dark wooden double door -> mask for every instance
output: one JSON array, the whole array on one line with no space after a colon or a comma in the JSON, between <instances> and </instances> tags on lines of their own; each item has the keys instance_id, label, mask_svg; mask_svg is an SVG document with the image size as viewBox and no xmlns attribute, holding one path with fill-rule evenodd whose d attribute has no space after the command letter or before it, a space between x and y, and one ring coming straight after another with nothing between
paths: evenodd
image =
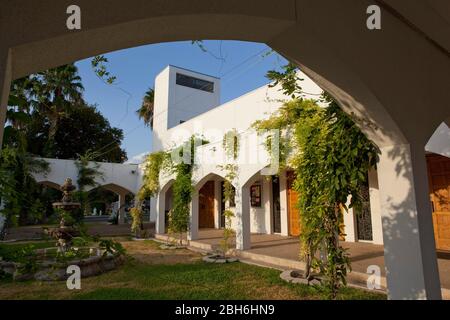
<instances>
[{"instance_id":1,"label":"dark wooden double door","mask_svg":"<svg viewBox=\"0 0 450 320\"><path fill-rule=\"evenodd\" d=\"M448 251L450 250L450 159L439 155L432 154L427 156L428 171L429 179L430 198L432 206L432 212L435 240L437 249Z\"/></svg>"},{"instance_id":2,"label":"dark wooden double door","mask_svg":"<svg viewBox=\"0 0 450 320\"><path fill-rule=\"evenodd\" d=\"M214 217L214 213L215 191L215 185L214 181L209 181L199 190L199 228L215 228Z\"/></svg>"},{"instance_id":3,"label":"dark wooden double door","mask_svg":"<svg viewBox=\"0 0 450 320\"><path fill-rule=\"evenodd\" d=\"M298 191L294 190L293 185L295 180L295 176L294 172L289 171L286 176L287 188L287 198L288 218L289 236L300 236L300 219L299 200L299 196Z\"/></svg>"}]
</instances>

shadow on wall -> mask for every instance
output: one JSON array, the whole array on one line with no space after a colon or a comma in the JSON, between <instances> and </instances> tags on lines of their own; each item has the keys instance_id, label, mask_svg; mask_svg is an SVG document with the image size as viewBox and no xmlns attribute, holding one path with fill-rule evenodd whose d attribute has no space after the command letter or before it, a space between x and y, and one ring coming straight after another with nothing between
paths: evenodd
<instances>
[{"instance_id":1,"label":"shadow on wall","mask_svg":"<svg viewBox=\"0 0 450 320\"><path fill-rule=\"evenodd\" d=\"M395 281L395 285L388 289L394 298L399 297L406 299L415 299L432 298L424 290L420 277L424 274L428 277L438 276L438 268L435 250L419 250L426 241L426 246L435 248L431 209L428 202L421 204L420 198L417 203L422 206L416 207L415 193L421 197L423 192L428 198L428 180L420 181L415 176L415 186L410 183L407 190L395 190L395 188L402 188L404 184L393 185L388 188L392 191L406 195L401 203L389 196L386 197L385 206L382 210L389 211L382 214L385 260L385 264L390 270L386 270L387 278ZM388 151L388 159L396 162L395 167L396 176L394 181L403 180L411 181L413 164L412 160L418 164L426 166L425 152L417 152L415 155L412 149L410 157L409 148L399 148ZM435 292L431 281L427 283L427 279L424 279L426 291ZM423 234L419 234L419 225L420 223Z\"/></svg>"}]
</instances>

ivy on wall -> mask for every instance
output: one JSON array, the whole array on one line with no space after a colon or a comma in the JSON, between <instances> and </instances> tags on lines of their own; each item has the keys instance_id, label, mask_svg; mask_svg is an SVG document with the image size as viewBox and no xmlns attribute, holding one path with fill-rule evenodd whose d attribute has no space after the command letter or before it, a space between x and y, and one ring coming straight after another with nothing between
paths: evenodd
<instances>
[{"instance_id":1,"label":"ivy on wall","mask_svg":"<svg viewBox=\"0 0 450 320\"><path fill-rule=\"evenodd\" d=\"M296 66L289 64L280 72L269 72L268 77L281 87L283 92L292 98L268 119L256 122L253 126L257 129L264 130L274 129L291 132L293 135L287 135L285 140L280 139L280 146L288 150L282 158L283 165L288 164L296 174L294 188L299 194L301 254L306 262L305 276L311 280L312 270L319 272L323 278L323 282L331 297L335 298L339 287L346 284L346 278L350 265L348 254L339 244L339 239L342 216L349 208L361 206L360 186L366 183L368 170L376 166L379 150L362 132L351 115L346 114L329 94L324 93L321 99L329 106L322 108L313 100L304 99ZM347 199L351 201L347 207Z\"/></svg>"},{"instance_id":2,"label":"ivy on wall","mask_svg":"<svg viewBox=\"0 0 450 320\"><path fill-rule=\"evenodd\" d=\"M195 155L196 147L209 143L209 142L201 138L192 135L191 138L179 147L172 151L172 155L177 154L182 161L178 163L174 163L172 158L171 164L172 170L175 174L175 180L173 186L173 207L170 213L169 220L169 231L180 235L180 243L181 239L182 233L188 231L189 227L190 206L194 189L192 181L192 175L195 164Z\"/></svg>"},{"instance_id":3,"label":"ivy on wall","mask_svg":"<svg viewBox=\"0 0 450 320\"><path fill-rule=\"evenodd\" d=\"M240 148L239 136L236 129L226 132L223 138L223 148L227 157L232 161L223 165L219 165L218 167L225 172L224 179L223 195L222 200L226 206L226 210L222 213L225 219L225 224L223 227L223 237L220 243L221 254L224 258L231 247L231 239L234 235L234 231L232 228L232 219L235 215L233 211L229 209L230 204L235 198L235 189L232 183L237 177L238 166L235 162L239 155L239 146Z\"/></svg>"},{"instance_id":4,"label":"ivy on wall","mask_svg":"<svg viewBox=\"0 0 450 320\"><path fill-rule=\"evenodd\" d=\"M130 209L130 214L132 219L131 230L134 233L136 238L140 238L141 234L141 231L144 229L143 224L143 212L141 208L140 208L135 207Z\"/></svg>"},{"instance_id":5,"label":"ivy on wall","mask_svg":"<svg viewBox=\"0 0 450 320\"><path fill-rule=\"evenodd\" d=\"M224 134L223 140L222 143L223 148L227 157L232 159L235 160L237 159L240 145L239 144L239 138L238 133L236 129L232 129Z\"/></svg>"},{"instance_id":6,"label":"ivy on wall","mask_svg":"<svg viewBox=\"0 0 450 320\"><path fill-rule=\"evenodd\" d=\"M167 167L169 158L169 153L162 151L158 152L152 153L146 157L145 163L145 167L143 177L143 184L138 193L138 200L142 201L147 198L152 197L157 193L160 187L159 182L159 178L161 170Z\"/></svg>"},{"instance_id":7,"label":"ivy on wall","mask_svg":"<svg viewBox=\"0 0 450 320\"><path fill-rule=\"evenodd\" d=\"M183 232L188 231L189 225L190 206L192 199L192 194L194 189L192 183L192 176L194 165L196 147L209 142L193 135L189 140L172 150L156 152L147 156L143 180L143 184L138 194L138 199L141 201L148 197L155 196L160 189L159 180L160 174L162 170L175 174L175 180L172 187L173 193L173 205L172 209L169 213L169 222L168 229L169 233L174 233L178 234L181 242ZM181 161L174 161L175 158Z\"/></svg>"}]
</instances>

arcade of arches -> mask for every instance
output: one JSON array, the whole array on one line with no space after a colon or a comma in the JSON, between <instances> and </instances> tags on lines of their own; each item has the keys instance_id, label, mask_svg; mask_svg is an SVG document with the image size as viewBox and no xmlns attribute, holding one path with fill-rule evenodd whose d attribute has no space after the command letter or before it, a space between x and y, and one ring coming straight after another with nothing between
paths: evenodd
<instances>
[{"instance_id":1,"label":"arcade of arches","mask_svg":"<svg viewBox=\"0 0 450 320\"><path fill-rule=\"evenodd\" d=\"M449 118L450 85L448 79L450 72L450 4L446 1L376 1L382 8L382 30L368 30L366 26L367 8L374 1L362 0L337 1L327 0L259 0L241 1L201 0L197 1L149 0L110 1L106 11L103 2L83 0L76 1L82 12L82 30L68 30L66 24L68 1L52 0L44 1L6 0L2 2L0 18L0 121L4 121L11 80L39 71L106 52L157 42L198 39L234 39L267 43L271 47L302 67L303 71L338 100L345 110L375 125L362 126L363 131L382 149L377 174L389 297L393 299L441 299L441 294L433 228L432 206L428 191L429 187L424 146L439 123ZM446 164L430 159L435 222L440 232L445 232L448 219L442 200L446 195L445 187L447 175L436 174L436 167L446 168ZM248 243L248 234L240 232L251 223L242 213L247 210L250 186L242 184L236 191L236 210L241 223L237 237L244 243ZM437 244L446 245L445 235L439 232ZM255 193L270 189L263 186L250 189ZM280 209L287 203L281 197ZM282 218L280 227L286 229Z\"/></svg>"}]
</instances>

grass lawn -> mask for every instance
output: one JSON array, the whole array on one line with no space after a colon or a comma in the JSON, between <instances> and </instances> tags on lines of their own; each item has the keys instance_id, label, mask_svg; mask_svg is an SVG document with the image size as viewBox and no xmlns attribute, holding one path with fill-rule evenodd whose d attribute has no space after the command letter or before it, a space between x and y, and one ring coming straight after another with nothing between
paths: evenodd
<instances>
[{"instance_id":1,"label":"grass lawn","mask_svg":"<svg viewBox=\"0 0 450 320\"><path fill-rule=\"evenodd\" d=\"M279 278L280 271L241 263L235 263L222 265L205 263L201 261L201 255L184 249L174 250L161 250L158 243L151 241L140 242L123 239L122 243L131 257L121 268L96 277L82 279L81 285L83 289L71 291L67 289L65 282L39 282L35 281L19 282L14 282L10 280L0 280L0 300L9 299L184 299L313 299L325 299L326 295L317 289L303 285L295 285L287 283ZM341 289L338 299L386 299L385 295L377 294L350 288Z\"/></svg>"}]
</instances>

